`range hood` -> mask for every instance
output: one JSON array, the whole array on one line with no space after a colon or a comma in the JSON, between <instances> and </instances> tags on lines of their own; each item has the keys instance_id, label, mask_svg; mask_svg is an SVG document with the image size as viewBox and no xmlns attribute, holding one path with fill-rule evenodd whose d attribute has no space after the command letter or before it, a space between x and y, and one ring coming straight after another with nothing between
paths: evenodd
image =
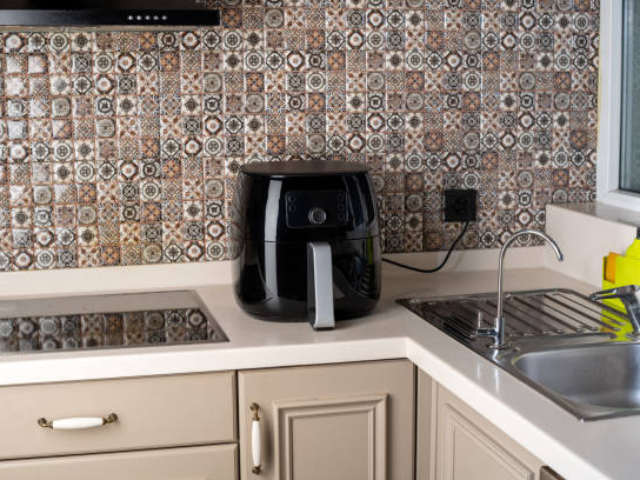
<instances>
[{"instance_id":1,"label":"range hood","mask_svg":"<svg viewBox=\"0 0 640 480\"><path fill-rule=\"evenodd\" d=\"M207 0L0 0L0 26L157 26L220 26L220 10L207 8Z\"/></svg>"}]
</instances>

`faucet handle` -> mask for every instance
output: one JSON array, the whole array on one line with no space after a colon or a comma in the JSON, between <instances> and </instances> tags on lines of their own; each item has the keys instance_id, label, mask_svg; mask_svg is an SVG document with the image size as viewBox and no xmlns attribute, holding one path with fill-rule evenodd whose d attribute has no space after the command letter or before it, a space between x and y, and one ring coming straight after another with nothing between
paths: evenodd
<instances>
[{"instance_id":1,"label":"faucet handle","mask_svg":"<svg viewBox=\"0 0 640 480\"><path fill-rule=\"evenodd\" d=\"M590 295L590 299L595 300L618 299L631 296L635 297L640 291L640 286L636 285L626 285L628 286L623 286L596 292Z\"/></svg>"},{"instance_id":2,"label":"faucet handle","mask_svg":"<svg viewBox=\"0 0 640 480\"><path fill-rule=\"evenodd\" d=\"M625 308L633 330L627 336L632 339L636 340L640 339L640 299L638 293L640 290L640 286L636 285L628 285L594 293L589 298L595 301L601 300L616 299L621 301Z\"/></svg>"}]
</instances>

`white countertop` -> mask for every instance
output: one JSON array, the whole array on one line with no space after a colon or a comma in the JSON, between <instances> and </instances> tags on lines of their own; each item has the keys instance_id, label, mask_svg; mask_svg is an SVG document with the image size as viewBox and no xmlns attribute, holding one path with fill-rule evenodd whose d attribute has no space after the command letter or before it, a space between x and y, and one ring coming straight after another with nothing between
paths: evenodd
<instances>
[{"instance_id":1,"label":"white countertop","mask_svg":"<svg viewBox=\"0 0 640 480\"><path fill-rule=\"evenodd\" d=\"M377 309L368 317L339 323L336 331L314 332L306 323L292 324L265 322L250 318L236 306L230 285L222 283L196 288L197 292L230 339L228 343L183 346L9 355L0 357L0 385L9 385L210 371L260 368L398 358L407 358L445 387L460 397L539 458L569 480L608 479L635 479L639 477L635 456L640 439L640 416L583 423L529 387L439 331L403 307L394 303L396 298L451 295L495 291L495 272L444 273L432 275L409 273L384 265L383 296ZM508 271L505 275L508 290L559 287L566 287L587 293L595 288L541 267ZM193 279L181 282L171 278L173 288L193 286ZM100 290L92 287L92 294Z\"/></svg>"}]
</instances>

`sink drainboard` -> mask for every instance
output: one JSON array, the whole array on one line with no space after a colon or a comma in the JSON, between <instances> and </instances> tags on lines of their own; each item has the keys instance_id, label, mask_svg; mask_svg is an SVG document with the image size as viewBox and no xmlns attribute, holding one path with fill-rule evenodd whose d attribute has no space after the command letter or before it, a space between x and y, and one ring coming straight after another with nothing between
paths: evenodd
<instances>
[{"instance_id":1,"label":"sink drainboard","mask_svg":"<svg viewBox=\"0 0 640 480\"><path fill-rule=\"evenodd\" d=\"M554 289L512 293L505 294L506 335L510 340L538 336L548 336L602 333L620 334L623 328L628 324L625 316L616 310L595 302L583 295L570 290ZM416 299L402 299L398 302L418 315L451 335L467 341L476 341L475 332L480 328L491 328L496 312L496 294L482 294L456 297Z\"/></svg>"}]
</instances>

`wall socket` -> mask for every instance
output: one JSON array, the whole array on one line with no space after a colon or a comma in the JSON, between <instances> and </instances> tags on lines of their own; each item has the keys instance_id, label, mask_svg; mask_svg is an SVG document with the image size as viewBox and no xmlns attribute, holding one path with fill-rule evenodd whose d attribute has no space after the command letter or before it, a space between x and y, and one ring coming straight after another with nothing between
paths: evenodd
<instances>
[{"instance_id":1,"label":"wall socket","mask_svg":"<svg viewBox=\"0 0 640 480\"><path fill-rule=\"evenodd\" d=\"M471 222L476 220L477 210L477 190L473 189L449 189L445 191L445 203L444 222Z\"/></svg>"}]
</instances>

